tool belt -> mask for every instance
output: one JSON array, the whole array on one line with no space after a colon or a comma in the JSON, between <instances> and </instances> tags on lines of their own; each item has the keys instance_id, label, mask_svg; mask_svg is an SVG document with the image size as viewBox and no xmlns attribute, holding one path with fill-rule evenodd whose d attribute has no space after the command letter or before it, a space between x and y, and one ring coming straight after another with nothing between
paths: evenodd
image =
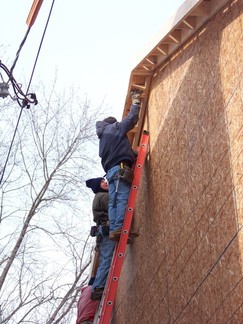
<instances>
[{"instance_id":1,"label":"tool belt","mask_svg":"<svg viewBox=\"0 0 243 324\"><path fill-rule=\"evenodd\" d=\"M130 184L132 183L134 177L134 173L133 169L128 166L122 162L120 164L120 169L118 174L119 178Z\"/></svg>"},{"instance_id":2,"label":"tool belt","mask_svg":"<svg viewBox=\"0 0 243 324\"><path fill-rule=\"evenodd\" d=\"M96 237L96 242L95 251L98 252L100 251L100 246L103 239L103 236L108 236L110 231L109 226L108 224L104 224L99 226L91 226L90 234L92 237ZM99 228L100 226L102 234L100 233Z\"/></svg>"},{"instance_id":3,"label":"tool belt","mask_svg":"<svg viewBox=\"0 0 243 324\"><path fill-rule=\"evenodd\" d=\"M96 209L94 214L93 212L93 220L97 225L98 226L108 222L108 211L97 210Z\"/></svg>"},{"instance_id":4,"label":"tool belt","mask_svg":"<svg viewBox=\"0 0 243 324\"><path fill-rule=\"evenodd\" d=\"M97 237L99 235L98 226L91 226L90 232L90 236L95 237ZM109 235L109 225L108 223L106 224L102 224L101 227L102 234L105 236Z\"/></svg>"},{"instance_id":5,"label":"tool belt","mask_svg":"<svg viewBox=\"0 0 243 324\"><path fill-rule=\"evenodd\" d=\"M134 172L132 168L125 164L125 162L121 162L120 164L120 168L118 172L118 180L116 184L116 187L113 202L112 206L115 207L117 202L117 198L119 183L121 179L130 185L132 184L134 176Z\"/></svg>"}]
</instances>

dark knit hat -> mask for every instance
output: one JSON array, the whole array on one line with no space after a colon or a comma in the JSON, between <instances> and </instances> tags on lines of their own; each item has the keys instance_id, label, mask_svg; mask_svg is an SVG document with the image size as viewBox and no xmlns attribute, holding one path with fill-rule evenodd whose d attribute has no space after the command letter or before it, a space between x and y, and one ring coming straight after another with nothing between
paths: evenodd
<instances>
[{"instance_id":1,"label":"dark knit hat","mask_svg":"<svg viewBox=\"0 0 243 324\"><path fill-rule=\"evenodd\" d=\"M114 117L111 116L106 118L102 121L109 123L109 124L113 124L113 123L117 122L117 119Z\"/></svg>"},{"instance_id":2,"label":"dark knit hat","mask_svg":"<svg viewBox=\"0 0 243 324\"><path fill-rule=\"evenodd\" d=\"M86 181L86 186L92 189L92 191L96 194L98 192L102 192L104 191L100 186L101 181L105 179L103 177L99 177L97 178L93 178Z\"/></svg>"}]
</instances>

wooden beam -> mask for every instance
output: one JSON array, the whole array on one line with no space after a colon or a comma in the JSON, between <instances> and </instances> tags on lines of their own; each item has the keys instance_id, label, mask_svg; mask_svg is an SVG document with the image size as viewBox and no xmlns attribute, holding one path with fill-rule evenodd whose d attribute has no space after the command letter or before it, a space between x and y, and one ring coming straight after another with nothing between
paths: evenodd
<instances>
[{"instance_id":1,"label":"wooden beam","mask_svg":"<svg viewBox=\"0 0 243 324\"><path fill-rule=\"evenodd\" d=\"M147 57L146 56L146 60L152 65L158 64L157 63L157 56L155 55L151 55Z\"/></svg>"},{"instance_id":2,"label":"wooden beam","mask_svg":"<svg viewBox=\"0 0 243 324\"><path fill-rule=\"evenodd\" d=\"M155 48L158 50L164 55L167 55L169 50L169 46L166 44L160 44Z\"/></svg>"},{"instance_id":3,"label":"wooden beam","mask_svg":"<svg viewBox=\"0 0 243 324\"><path fill-rule=\"evenodd\" d=\"M183 18L183 23L191 29L195 29L196 27L197 22L197 18L194 16L188 16L187 18L186 16L184 20Z\"/></svg>"},{"instance_id":4,"label":"wooden beam","mask_svg":"<svg viewBox=\"0 0 243 324\"><path fill-rule=\"evenodd\" d=\"M145 70L140 68L142 67L138 68L137 68L133 70L133 75L142 76L146 76L153 75L153 71L151 71Z\"/></svg>"},{"instance_id":5,"label":"wooden beam","mask_svg":"<svg viewBox=\"0 0 243 324\"><path fill-rule=\"evenodd\" d=\"M169 35L169 38L173 40L173 42L178 43L182 42L181 41L181 30L177 29L173 30Z\"/></svg>"},{"instance_id":6,"label":"wooden beam","mask_svg":"<svg viewBox=\"0 0 243 324\"><path fill-rule=\"evenodd\" d=\"M32 4L32 6L28 15L26 22L29 28L33 25L35 21L41 6L43 2L43 0L34 0Z\"/></svg>"}]
</instances>

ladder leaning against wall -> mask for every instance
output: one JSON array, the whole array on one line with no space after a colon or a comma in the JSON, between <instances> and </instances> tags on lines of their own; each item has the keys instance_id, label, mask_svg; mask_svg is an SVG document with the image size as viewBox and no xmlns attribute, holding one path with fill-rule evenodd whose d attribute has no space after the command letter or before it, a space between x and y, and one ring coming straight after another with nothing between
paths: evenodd
<instances>
[{"instance_id":1,"label":"ladder leaning against wall","mask_svg":"<svg viewBox=\"0 0 243 324\"><path fill-rule=\"evenodd\" d=\"M103 295L98 311L97 316L94 323L99 324L109 324L111 319L118 283L125 255L126 247L134 210L138 189L142 172L142 168L144 164L147 153L148 147L148 142L149 136L148 132L144 131L142 135L140 145L138 149L138 154L134 168L134 176L131 188L126 211L122 231L119 242L117 243L115 248L106 286Z\"/></svg>"}]
</instances>

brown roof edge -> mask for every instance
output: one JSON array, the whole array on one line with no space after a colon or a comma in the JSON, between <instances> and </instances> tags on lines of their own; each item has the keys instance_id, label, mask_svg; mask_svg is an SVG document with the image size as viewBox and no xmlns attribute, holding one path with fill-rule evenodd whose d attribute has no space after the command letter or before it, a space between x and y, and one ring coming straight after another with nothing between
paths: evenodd
<instances>
[{"instance_id":1,"label":"brown roof edge","mask_svg":"<svg viewBox=\"0 0 243 324\"><path fill-rule=\"evenodd\" d=\"M130 94L131 90L135 88L139 88L143 90L140 113L140 117L138 125L129 134L129 139L134 149L138 146L143 127L145 114L149 97L152 78L156 70L169 59L173 53L177 50L203 25L218 11L227 3L231 3L233 0L185 0L182 4L176 11L167 21L144 49L139 57L137 61L139 62L131 72L125 104L123 112L123 119L129 111L131 103Z\"/></svg>"}]
</instances>

